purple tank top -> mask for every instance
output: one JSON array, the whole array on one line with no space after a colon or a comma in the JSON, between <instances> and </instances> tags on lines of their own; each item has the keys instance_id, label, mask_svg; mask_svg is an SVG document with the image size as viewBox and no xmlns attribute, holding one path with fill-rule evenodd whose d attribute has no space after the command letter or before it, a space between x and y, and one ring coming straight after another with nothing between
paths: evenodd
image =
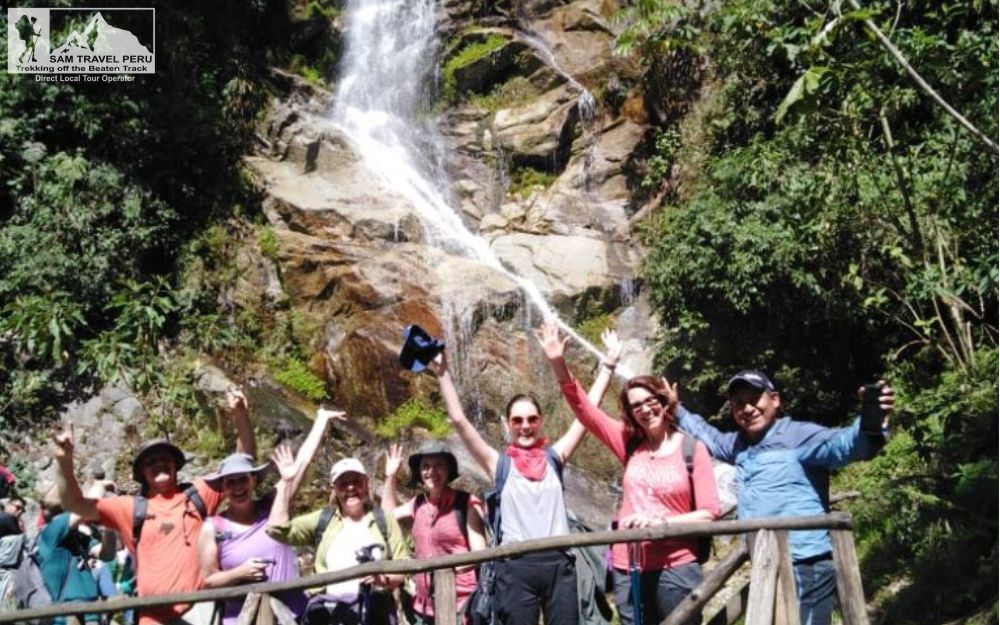
<instances>
[{"instance_id":1,"label":"purple tank top","mask_svg":"<svg viewBox=\"0 0 1000 625\"><path fill-rule=\"evenodd\" d=\"M296 554L293 547L277 542L266 534L269 502L264 502L253 524L245 529L221 516L213 517L209 519L216 531L219 564L221 571L229 570L237 567L250 558L274 559L275 563L267 567L268 581L284 581L299 578ZM308 600L302 591L294 590L276 594L297 617L301 616ZM223 625L231 625L235 624L244 602L244 598L226 601L223 612Z\"/></svg>"}]
</instances>

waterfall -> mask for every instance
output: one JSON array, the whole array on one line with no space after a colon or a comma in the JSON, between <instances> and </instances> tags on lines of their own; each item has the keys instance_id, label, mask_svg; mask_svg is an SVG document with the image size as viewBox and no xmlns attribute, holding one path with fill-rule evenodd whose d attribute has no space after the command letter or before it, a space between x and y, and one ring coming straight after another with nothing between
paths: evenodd
<instances>
[{"instance_id":1,"label":"waterfall","mask_svg":"<svg viewBox=\"0 0 1000 625\"><path fill-rule=\"evenodd\" d=\"M504 267L486 241L468 230L463 223L447 190L450 186L442 165L443 143L432 122L419 113L428 109L431 97L431 80L437 44L435 33L437 0L350 0L348 4L346 50L341 67L332 119L332 124L349 139L365 166L410 203L421 219L429 241L453 254L459 254L499 272L518 285L544 317L557 317L535 285ZM599 359L601 352L560 320L560 327ZM446 306L446 312L455 315L458 311Z\"/></svg>"}]
</instances>

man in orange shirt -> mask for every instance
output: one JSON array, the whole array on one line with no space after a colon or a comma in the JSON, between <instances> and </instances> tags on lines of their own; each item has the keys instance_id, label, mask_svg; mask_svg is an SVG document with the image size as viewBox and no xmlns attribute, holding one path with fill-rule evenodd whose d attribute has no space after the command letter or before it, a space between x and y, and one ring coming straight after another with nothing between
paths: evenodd
<instances>
[{"instance_id":1,"label":"man in orange shirt","mask_svg":"<svg viewBox=\"0 0 1000 625\"><path fill-rule=\"evenodd\" d=\"M165 439L153 439L142 444L132 464L133 478L142 485L141 496L146 508L139 538L134 535L136 505L141 497L123 496L97 499L84 497L73 471L73 428L71 423L66 430L55 435L56 451L54 456L59 468L55 478L64 509L117 531L136 562L138 596L187 592L202 589L203 583L198 557L197 540L204 518L215 513L223 497L199 478L187 490L177 482L177 471L186 463L183 452ZM170 605L142 610L139 625L207 625L211 619L212 603L194 605L186 604ZM228 391L227 398L237 429L237 452L255 455L255 442L244 396L238 391Z\"/></svg>"}]
</instances>

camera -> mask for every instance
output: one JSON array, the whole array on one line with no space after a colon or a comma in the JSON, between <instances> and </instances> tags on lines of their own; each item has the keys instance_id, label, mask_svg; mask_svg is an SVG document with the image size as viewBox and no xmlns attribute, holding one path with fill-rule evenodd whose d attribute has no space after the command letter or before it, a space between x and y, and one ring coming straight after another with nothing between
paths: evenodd
<instances>
[{"instance_id":1,"label":"camera","mask_svg":"<svg viewBox=\"0 0 1000 625\"><path fill-rule=\"evenodd\" d=\"M358 563L361 564L374 561L377 559L381 559L382 545L378 544L372 544L360 548L355 552L355 556Z\"/></svg>"}]
</instances>

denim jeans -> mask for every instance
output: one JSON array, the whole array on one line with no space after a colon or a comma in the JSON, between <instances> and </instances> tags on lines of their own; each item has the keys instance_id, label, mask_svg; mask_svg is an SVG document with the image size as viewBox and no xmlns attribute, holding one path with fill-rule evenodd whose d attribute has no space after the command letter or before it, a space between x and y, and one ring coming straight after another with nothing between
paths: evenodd
<instances>
[{"instance_id":1,"label":"denim jeans","mask_svg":"<svg viewBox=\"0 0 1000 625\"><path fill-rule=\"evenodd\" d=\"M825 559L814 562L794 564L794 569L800 605L800 625L830 625L832 612L836 595L836 576L834 564L832 559Z\"/></svg>"},{"instance_id":2,"label":"denim jeans","mask_svg":"<svg viewBox=\"0 0 1000 625\"><path fill-rule=\"evenodd\" d=\"M642 624L647 625L654 625L663 621L702 580L701 566L696 562L673 568L650 571L640 573L640 595L642 606ZM629 572L614 568L613 573L615 602L618 610L621 625L632 625L635 621L631 595L631 585ZM700 623L701 619L700 613L689 619L688 624Z\"/></svg>"}]
</instances>

